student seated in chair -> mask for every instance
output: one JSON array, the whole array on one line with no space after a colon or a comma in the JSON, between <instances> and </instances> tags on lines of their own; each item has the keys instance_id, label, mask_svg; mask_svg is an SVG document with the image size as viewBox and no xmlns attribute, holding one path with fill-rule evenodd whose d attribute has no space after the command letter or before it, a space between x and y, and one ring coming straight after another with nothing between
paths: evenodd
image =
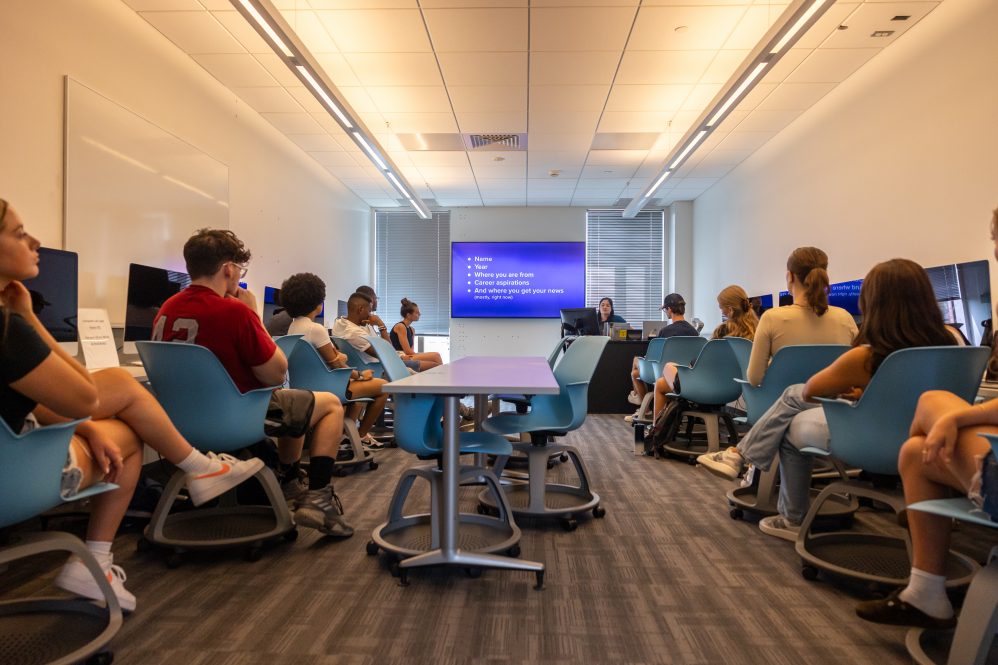
<instances>
[{"instance_id":1,"label":"student seated in chair","mask_svg":"<svg viewBox=\"0 0 998 665\"><path fill-rule=\"evenodd\" d=\"M376 313L378 306L378 296L372 287L365 285L357 286L355 293L359 294L368 299L370 306L370 312L367 318L359 323L365 331L365 335L379 336L387 342L392 343L386 324ZM420 371L420 364L418 360L404 358L400 351L399 355L407 367L414 372ZM333 335L339 337L350 338L337 333L337 330L344 330L344 328L337 328L337 322L334 320ZM352 334L356 334L355 330L347 328ZM362 350L357 345L353 344L357 349Z\"/></svg>"},{"instance_id":2,"label":"student seated in chair","mask_svg":"<svg viewBox=\"0 0 998 665\"><path fill-rule=\"evenodd\" d=\"M281 300L292 320L287 334L301 334L304 340L311 344L328 366L335 368L346 368L347 357L336 348L323 326L315 322L315 318L322 309L326 291L324 282L317 276L311 273L301 273L289 277L281 286ZM375 401L369 403L357 402L349 406L348 417L356 420L363 414L358 429L363 444L370 449L380 449L385 447L370 435L370 431L384 409L388 397L380 389L387 382L380 378L373 378L371 370L358 371L354 370L348 385L349 398L370 398Z\"/></svg>"},{"instance_id":3,"label":"student seated in chair","mask_svg":"<svg viewBox=\"0 0 998 665\"><path fill-rule=\"evenodd\" d=\"M698 457L698 463L714 474L731 479L736 478L747 461L766 471L779 453L781 481L777 515L763 518L758 525L764 533L792 541L796 540L800 524L809 509L812 458L799 452L797 445L827 448L829 438L824 413L815 397L843 397L858 399L883 361L894 351L914 347L955 345L955 340L944 326L931 284L923 268L915 262L905 259L894 259L876 265L867 275L861 287L859 306L863 319L852 348L805 383L790 386L735 447ZM806 442L790 442L785 435L795 417L803 418Z\"/></svg>"},{"instance_id":4,"label":"student seated in chair","mask_svg":"<svg viewBox=\"0 0 998 665\"><path fill-rule=\"evenodd\" d=\"M30 295L21 282L39 274L39 242L28 233L15 211L0 198L0 402L0 416L15 433L36 426L90 417L75 429L62 479L62 497L70 501L79 490L101 482L116 483L119 488L94 496L85 542L103 569L124 611L134 611L137 599L124 586L126 577L120 566L113 565L112 542L132 496L141 470L143 441L186 473L191 499L197 506L227 491L262 468L260 460L239 461L227 455L205 455L194 449L178 432L154 397L122 369L108 369L91 374L60 347L32 311ZM81 560L71 557L57 577L54 584L77 595L101 601L105 598Z\"/></svg>"},{"instance_id":5,"label":"student seated in chair","mask_svg":"<svg viewBox=\"0 0 998 665\"><path fill-rule=\"evenodd\" d=\"M423 371L442 364L440 353L432 352L416 353L413 348L415 333L412 323L420 320L420 313L418 305L404 297L401 301L400 314L402 320L394 325L390 333L390 340L393 346L404 361L411 360L417 361L419 365L418 371Z\"/></svg>"},{"instance_id":6,"label":"student seated in chair","mask_svg":"<svg viewBox=\"0 0 998 665\"><path fill-rule=\"evenodd\" d=\"M732 285L723 289L717 296L717 303L724 320L712 333L711 339L721 339L725 337L739 337L752 340L755 334L758 320L750 305L747 294L741 286ZM666 405L668 393L674 392L676 379L678 372L674 363L667 363L663 371L663 375L655 383L654 412L656 416Z\"/></svg>"},{"instance_id":7,"label":"student seated in chair","mask_svg":"<svg viewBox=\"0 0 998 665\"><path fill-rule=\"evenodd\" d=\"M980 434L998 434L998 399L972 406L952 393L931 390L921 396L913 420L910 439L902 446L898 462L907 505L928 500L949 498L954 490L966 495L993 521L998 522L998 465L990 445ZM872 622L930 628L948 628L955 625L954 612L946 592L945 564L948 552L952 521L948 518L917 511L907 511L907 517L913 552L910 579L907 587L892 594L885 599L861 603L855 610L860 617ZM998 261L998 208L991 219L991 239L994 244L994 255Z\"/></svg>"},{"instance_id":8,"label":"student seated in chair","mask_svg":"<svg viewBox=\"0 0 998 665\"><path fill-rule=\"evenodd\" d=\"M686 305L685 301L679 293L669 293L664 299L661 309L665 314L670 323L659 330L657 337L662 338L677 336L699 336L699 331L684 318ZM646 384L640 379L638 360L636 356L632 363L631 377L633 389L628 397L628 401L637 406L641 405L647 392ZM631 422L635 416L628 416L624 419Z\"/></svg>"},{"instance_id":9,"label":"student seated in chair","mask_svg":"<svg viewBox=\"0 0 998 665\"><path fill-rule=\"evenodd\" d=\"M283 384L287 370L287 359L266 331L256 311L256 301L253 294L239 286L239 279L245 275L251 253L230 230L202 229L187 240L183 252L192 285L165 301L154 321L153 336L155 340L196 344L206 347L216 355L241 392ZM349 537L354 531L342 518L342 504L333 490L331 480L343 427L343 408L338 398L330 393L277 388L272 394L264 432L278 439L279 476L287 497L295 503L295 524L315 529L327 535ZM310 465L307 491L297 478L305 434L311 431Z\"/></svg>"}]
</instances>

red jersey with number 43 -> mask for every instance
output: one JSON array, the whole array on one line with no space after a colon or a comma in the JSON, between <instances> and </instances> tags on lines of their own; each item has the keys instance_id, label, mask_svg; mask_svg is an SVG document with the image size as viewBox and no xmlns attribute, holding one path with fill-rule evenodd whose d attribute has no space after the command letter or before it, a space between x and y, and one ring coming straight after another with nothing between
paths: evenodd
<instances>
[{"instance_id":1,"label":"red jersey with number 43","mask_svg":"<svg viewBox=\"0 0 998 665\"><path fill-rule=\"evenodd\" d=\"M198 344L207 348L221 361L241 393L265 386L254 375L251 368L266 363L273 355L277 346L264 328L259 317L246 304L235 298L221 296L205 286L192 285L168 299L161 307L154 321L152 340Z\"/></svg>"}]
</instances>

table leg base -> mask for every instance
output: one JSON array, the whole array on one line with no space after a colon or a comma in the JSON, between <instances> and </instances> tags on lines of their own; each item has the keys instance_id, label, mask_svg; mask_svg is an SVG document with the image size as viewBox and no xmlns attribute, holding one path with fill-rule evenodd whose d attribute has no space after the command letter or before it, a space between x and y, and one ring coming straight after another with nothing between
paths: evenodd
<instances>
[{"instance_id":1,"label":"table leg base","mask_svg":"<svg viewBox=\"0 0 998 665\"><path fill-rule=\"evenodd\" d=\"M529 561L483 553L464 551L460 549L448 552L440 549L436 549L413 557L404 559L399 562L400 582L404 587L407 583L407 571L412 568L444 565L454 567L485 568L492 568L510 570L521 570L535 573L537 580L536 588L542 590L545 570L545 563Z\"/></svg>"}]
</instances>

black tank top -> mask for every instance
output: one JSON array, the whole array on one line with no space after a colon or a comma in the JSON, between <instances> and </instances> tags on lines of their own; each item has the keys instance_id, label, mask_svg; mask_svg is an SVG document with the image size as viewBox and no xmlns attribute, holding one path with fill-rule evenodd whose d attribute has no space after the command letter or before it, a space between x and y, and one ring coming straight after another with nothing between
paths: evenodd
<instances>
[{"instance_id":1,"label":"black tank top","mask_svg":"<svg viewBox=\"0 0 998 665\"><path fill-rule=\"evenodd\" d=\"M403 351L403 349L398 336L396 332L397 324L390 330L390 339L394 348L399 351ZM412 328L406 325L406 335L410 350L414 348L414 334Z\"/></svg>"}]
</instances>

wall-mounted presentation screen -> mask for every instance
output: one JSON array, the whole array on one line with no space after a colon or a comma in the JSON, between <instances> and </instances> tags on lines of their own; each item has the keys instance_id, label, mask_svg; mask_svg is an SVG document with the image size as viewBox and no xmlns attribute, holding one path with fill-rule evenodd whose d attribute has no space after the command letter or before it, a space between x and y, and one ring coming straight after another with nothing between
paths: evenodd
<instances>
[{"instance_id":1,"label":"wall-mounted presentation screen","mask_svg":"<svg viewBox=\"0 0 998 665\"><path fill-rule=\"evenodd\" d=\"M47 331L69 352L75 356L77 352L78 280L78 254L73 252L44 248L39 248L39 276L23 282L31 297L33 310Z\"/></svg>"},{"instance_id":2,"label":"wall-mounted presentation screen","mask_svg":"<svg viewBox=\"0 0 998 665\"><path fill-rule=\"evenodd\" d=\"M187 273L131 263L129 267L125 315L124 341L129 342L150 340L152 336L153 322L162 304L169 298L190 285L191 281ZM126 346L125 353L135 352Z\"/></svg>"},{"instance_id":3,"label":"wall-mounted presentation screen","mask_svg":"<svg viewBox=\"0 0 998 665\"><path fill-rule=\"evenodd\" d=\"M451 316L455 318L560 318L560 309L584 307L585 303L585 242L453 242L452 246L451 287Z\"/></svg>"},{"instance_id":4,"label":"wall-mounted presentation screen","mask_svg":"<svg viewBox=\"0 0 998 665\"><path fill-rule=\"evenodd\" d=\"M752 306L758 316L761 316L767 310L772 309L774 301L772 293L749 297L751 306Z\"/></svg>"},{"instance_id":5,"label":"wall-mounted presentation screen","mask_svg":"<svg viewBox=\"0 0 998 665\"><path fill-rule=\"evenodd\" d=\"M859 316L860 312L858 302L863 279L844 282L836 283L829 285L828 301L831 306L836 306L844 309L854 316Z\"/></svg>"}]
</instances>

